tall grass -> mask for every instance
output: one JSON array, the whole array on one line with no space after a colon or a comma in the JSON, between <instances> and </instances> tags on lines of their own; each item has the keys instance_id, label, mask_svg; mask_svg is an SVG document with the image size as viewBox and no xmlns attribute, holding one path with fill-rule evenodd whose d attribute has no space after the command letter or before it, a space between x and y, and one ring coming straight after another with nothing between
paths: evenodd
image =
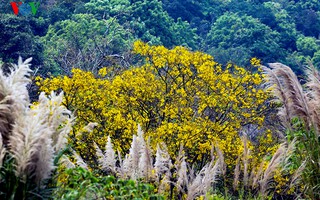
<instances>
[{"instance_id":1,"label":"tall grass","mask_svg":"<svg viewBox=\"0 0 320 200\"><path fill-rule=\"evenodd\" d=\"M287 136L288 140L292 140L294 137L297 141L296 146L297 146L295 156L293 160L298 168L298 172L302 174L304 187L302 190L305 190L308 198L315 199L320 199L320 76L318 70L310 63L306 70L307 77L306 84L301 85L297 77L288 66L286 66L280 63L272 63L268 65L271 68L264 67L264 71L266 75L267 87L271 90L275 97L275 101L281 103L281 106L278 113L284 125L288 129ZM302 171L301 166L305 169Z\"/></svg>"},{"instance_id":2,"label":"tall grass","mask_svg":"<svg viewBox=\"0 0 320 200\"><path fill-rule=\"evenodd\" d=\"M140 126L138 126L138 134L133 136L130 150L123 160L121 156L116 157L115 152L112 148L112 142L109 137L104 152L95 143L96 149L96 154L99 159L100 167L104 173L114 175L119 178L130 179L151 183L155 185L159 193L171 199L195 199L201 197L206 197L209 193L214 193L221 189L218 183L221 181L225 181L227 176L223 153L216 149L217 158L212 157L212 161L208 163L201 169L197 170L186 162L183 149L181 146L178 156L173 160L169 155L166 145L163 143L158 145L154 153L145 140ZM276 183L274 177L277 171L286 171L291 163L291 158L296 146L295 141L282 143L276 152L271 158L269 162L264 161L258 166L253 166L247 139L243 137L244 152L238 159L234 174L233 189L236 194L226 193L224 198L229 198L232 196L237 196L241 199L252 198L256 198L265 199L274 196ZM297 183L300 178L301 173L296 172L290 178L292 186ZM302 166L299 171L301 172L303 168ZM83 160L78 157L77 159Z\"/></svg>"},{"instance_id":3,"label":"tall grass","mask_svg":"<svg viewBox=\"0 0 320 200\"><path fill-rule=\"evenodd\" d=\"M23 62L19 57L18 65L12 65L10 73L6 74L0 69L0 130L1 134L0 141L0 199L26 199L30 197L37 198L43 198L43 192L55 168L54 160L58 154L65 146L67 141L66 137L71 129L71 125L72 119L71 112L61 105L63 98L63 94L57 95L53 92L48 98L42 92L39 97L39 102L36 106L30 104L27 88L26 86L30 83L30 66L31 58Z\"/></svg>"}]
</instances>

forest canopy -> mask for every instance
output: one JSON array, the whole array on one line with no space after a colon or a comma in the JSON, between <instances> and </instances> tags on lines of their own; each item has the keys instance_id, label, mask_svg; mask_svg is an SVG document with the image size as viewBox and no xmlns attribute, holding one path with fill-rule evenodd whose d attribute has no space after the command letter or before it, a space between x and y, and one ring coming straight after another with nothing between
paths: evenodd
<instances>
[{"instance_id":1,"label":"forest canopy","mask_svg":"<svg viewBox=\"0 0 320 200\"><path fill-rule=\"evenodd\" d=\"M0 199L161 199L197 200L210 199L320 199L320 1L316 0L84 0L77 1L46 0L46 1L0 2Z\"/></svg>"},{"instance_id":2,"label":"forest canopy","mask_svg":"<svg viewBox=\"0 0 320 200\"><path fill-rule=\"evenodd\" d=\"M136 63L136 60L128 55L133 41L139 39L149 44L160 45L170 48L178 45L187 47L191 50L199 50L211 54L219 63L226 64L230 62L240 65L248 65L251 57L257 57L264 63L279 61L292 67L299 75L308 61L312 61L315 66L319 65L320 2L316 1L249 1L245 0L185 1L134 0L108 1L95 0L74 2L68 1L51 0L39 3L39 7L35 15L24 16L20 13L15 16L9 2L1 1L0 6L2 32L0 41L1 57L5 63L17 59L18 55L34 58L35 65L44 76L49 72L54 74L69 73L73 65L81 68L85 65L92 69L98 69L108 65L128 66ZM19 51L14 50L19 42ZM13 29L20 29L13 34ZM83 44L85 40L89 44Z\"/></svg>"}]
</instances>

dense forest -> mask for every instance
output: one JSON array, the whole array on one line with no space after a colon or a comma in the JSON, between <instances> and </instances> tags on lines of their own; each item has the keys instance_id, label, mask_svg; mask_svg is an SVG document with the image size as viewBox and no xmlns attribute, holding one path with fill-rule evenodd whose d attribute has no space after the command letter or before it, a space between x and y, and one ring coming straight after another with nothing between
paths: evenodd
<instances>
[{"instance_id":1,"label":"dense forest","mask_svg":"<svg viewBox=\"0 0 320 200\"><path fill-rule=\"evenodd\" d=\"M128 55L133 42L138 39L153 45L163 45L168 48L180 45L192 50L199 50L214 56L216 61L223 64L230 62L240 65L248 64L250 58L255 57L261 59L263 63L276 62L281 62L292 67L299 75L307 61L312 61L316 67L320 64L319 36L320 32L320 2L315 0L301 1L284 0L272 1L238 0L184 1L175 0L169 1L150 0L146 1L139 0L97 1L61 1L49 0L40 2L35 13L23 14L23 10L15 16L12 8L9 2L5 1L0 2L1 20L0 56L3 62L9 62L17 59L18 55L25 57L33 56L33 68L38 68L43 75L49 73L54 74L69 73L71 67L76 66L82 68L100 69L104 66L117 65L124 67L135 63L135 60Z\"/></svg>"},{"instance_id":2,"label":"dense forest","mask_svg":"<svg viewBox=\"0 0 320 200\"><path fill-rule=\"evenodd\" d=\"M164 199L208 199L212 200L233 199L320 199L320 66L320 1L316 0L136 0L83 0L77 1L43 0L19 2L0 1L0 199Z\"/></svg>"}]
</instances>

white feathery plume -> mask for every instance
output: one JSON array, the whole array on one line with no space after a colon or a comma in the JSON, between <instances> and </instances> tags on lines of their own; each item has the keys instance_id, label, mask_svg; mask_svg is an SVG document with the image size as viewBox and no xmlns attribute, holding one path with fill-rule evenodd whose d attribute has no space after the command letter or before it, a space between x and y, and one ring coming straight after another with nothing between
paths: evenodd
<instances>
[{"instance_id":1,"label":"white feathery plume","mask_svg":"<svg viewBox=\"0 0 320 200\"><path fill-rule=\"evenodd\" d=\"M76 161L76 164L81 167L87 170L88 170L88 166L87 165L81 157L81 156L76 153L77 152L73 150L72 152L74 157L75 157Z\"/></svg>"},{"instance_id":2,"label":"white feathery plume","mask_svg":"<svg viewBox=\"0 0 320 200\"><path fill-rule=\"evenodd\" d=\"M16 175L24 180L25 180L27 176L31 176L36 175L37 181L48 178L53 168L53 153L51 134L52 136L52 131L49 127L47 123L45 117L44 119L41 113L43 113L47 111L41 107L36 107L38 108L32 110L28 109L27 114L20 117L16 119L16 122L12 130L12 134L9 138L9 147L13 157L15 158L16 164Z\"/></svg>"},{"instance_id":3,"label":"white feathery plume","mask_svg":"<svg viewBox=\"0 0 320 200\"><path fill-rule=\"evenodd\" d=\"M304 170L306 166L306 161L304 161L294 173L292 176L292 178L288 187L288 188L292 188L296 186L300 182L302 177L301 177Z\"/></svg>"},{"instance_id":4,"label":"white feathery plume","mask_svg":"<svg viewBox=\"0 0 320 200\"><path fill-rule=\"evenodd\" d=\"M57 130L58 134L57 132L58 137L56 137L56 139L54 143L54 149L56 153L60 151L65 148L67 143L68 143L68 139L67 141L68 136L72 130L72 126L73 124L74 118L70 117L64 123L62 127Z\"/></svg>"},{"instance_id":5,"label":"white feathery plume","mask_svg":"<svg viewBox=\"0 0 320 200\"><path fill-rule=\"evenodd\" d=\"M253 169L250 176L253 177L249 179L252 180L251 188L254 189L258 187L258 183L263 173L263 169L265 162L266 161L262 161L260 164L259 168L255 168L257 169L257 173L256 171L255 173Z\"/></svg>"},{"instance_id":6,"label":"white feathery plume","mask_svg":"<svg viewBox=\"0 0 320 200\"><path fill-rule=\"evenodd\" d=\"M6 146L8 143L10 133L11 134L13 123L14 125L14 118L12 115L12 101L8 101L5 99L0 101L0 134L2 137L2 141L4 146ZM1 97L1 93L0 95Z\"/></svg>"},{"instance_id":7,"label":"white feathery plume","mask_svg":"<svg viewBox=\"0 0 320 200\"><path fill-rule=\"evenodd\" d=\"M49 95L50 100L45 100L44 104L49 110L48 116L46 116L49 125L53 130L55 132L52 137L53 139L54 146L55 152L62 150L65 146L67 142L66 138L72 129L72 122L73 120L71 112L64 106L62 106L63 98L63 92L62 92L58 95L57 95L53 92L52 91L50 97ZM43 99L44 93L40 93L40 105Z\"/></svg>"},{"instance_id":8,"label":"white feathery plume","mask_svg":"<svg viewBox=\"0 0 320 200\"><path fill-rule=\"evenodd\" d=\"M107 143L105 149L104 155L105 157L105 167L109 168L111 171L116 172L116 159L115 150L114 152L113 147L110 136L108 136Z\"/></svg>"},{"instance_id":9,"label":"white feathery plume","mask_svg":"<svg viewBox=\"0 0 320 200\"><path fill-rule=\"evenodd\" d=\"M240 169L240 156L238 156L236 163L234 175L233 185L233 189L236 191L238 187L239 183Z\"/></svg>"},{"instance_id":10,"label":"white feathery plume","mask_svg":"<svg viewBox=\"0 0 320 200\"><path fill-rule=\"evenodd\" d=\"M168 173L166 173L163 177L161 181L160 181L158 192L161 194L165 193L166 191L170 190L170 178Z\"/></svg>"},{"instance_id":11,"label":"white feathery plume","mask_svg":"<svg viewBox=\"0 0 320 200\"><path fill-rule=\"evenodd\" d=\"M244 171L243 169L244 173L243 178L244 185L245 187L248 186L249 177L248 170L249 161L250 151L248 147L247 141L248 143L246 136L244 136L243 138L242 136L242 141L244 146L243 155L243 159Z\"/></svg>"},{"instance_id":12,"label":"white feathery plume","mask_svg":"<svg viewBox=\"0 0 320 200\"><path fill-rule=\"evenodd\" d=\"M143 136L143 133L140 125L138 123L138 127L137 134L139 136L133 135L133 139L131 145L131 147L129 151L129 155L126 156L124 161L123 162L123 168L124 173L134 180L135 180L140 177L140 172L139 165L141 154L141 149L145 148L145 144Z\"/></svg>"},{"instance_id":13,"label":"white feathery plume","mask_svg":"<svg viewBox=\"0 0 320 200\"><path fill-rule=\"evenodd\" d=\"M90 123L86 125L83 129L88 132L92 132L97 125L98 127L98 123L94 122L90 122Z\"/></svg>"},{"instance_id":14,"label":"white feathery plume","mask_svg":"<svg viewBox=\"0 0 320 200\"><path fill-rule=\"evenodd\" d=\"M178 169L177 176L177 181L178 191L180 191L185 187L187 187L189 183L188 184L187 168L187 164L185 160L185 157L183 156Z\"/></svg>"},{"instance_id":15,"label":"white feathery plume","mask_svg":"<svg viewBox=\"0 0 320 200\"><path fill-rule=\"evenodd\" d=\"M262 195L263 196L267 196L267 192L269 188L268 186L276 170L281 163L284 158L286 150L285 143L284 143L280 145L275 154L273 156L264 173L260 182L260 191Z\"/></svg>"},{"instance_id":16,"label":"white feathery plume","mask_svg":"<svg viewBox=\"0 0 320 200\"><path fill-rule=\"evenodd\" d=\"M75 164L71 162L69 158L65 155L62 155L62 156L59 161L60 164L69 169L71 168L75 168Z\"/></svg>"},{"instance_id":17,"label":"white feathery plume","mask_svg":"<svg viewBox=\"0 0 320 200\"><path fill-rule=\"evenodd\" d=\"M11 97L14 102L15 102L15 106L13 108L15 112L11 113L13 114L15 118L22 114L26 109L29 105L29 96L26 87L31 81L28 77L32 71L30 68L30 63L32 59L32 58L27 59L23 62L21 57L19 57L18 64L18 65L13 64L13 69L9 70L12 72L5 78L5 77L2 72L1 80L2 78L4 82L3 82L2 86L3 86L7 88L2 88L0 89L4 89L6 95Z\"/></svg>"},{"instance_id":18,"label":"white feathery plume","mask_svg":"<svg viewBox=\"0 0 320 200\"><path fill-rule=\"evenodd\" d=\"M64 114L71 112L61 106L62 98L63 93L58 96L52 93L50 101L43 93L40 95L39 104L30 109L28 92L26 87L30 80L28 76L31 71L29 67L30 65L31 58L23 62L20 57L17 65L14 64L10 74L6 75L0 69L0 99L1 103L0 104L0 114L1 118L5 111L10 110L14 120L14 124L12 127L11 133L7 132L6 138L2 137L2 141L7 140L8 151L15 160L15 170L16 176L21 177L24 182L27 177L32 178L39 184L45 179L49 178L54 167L53 162L55 154L54 146L57 142L52 140L53 136L60 133L57 130L64 120L68 118ZM1 124L7 126L4 122L2 118ZM49 103L53 104L53 106L49 107ZM10 103L10 107L7 105Z\"/></svg>"},{"instance_id":19,"label":"white feathery plume","mask_svg":"<svg viewBox=\"0 0 320 200\"><path fill-rule=\"evenodd\" d=\"M188 186L188 181L187 168L187 164L185 160L185 156L183 148L183 145L181 145L180 148L178 155L178 156L176 159L175 166L177 173L177 180L176 184L177 186L178 192L185 192L184 189L185 188Z\"/></svg>"},{"instance_id":20,"label":"white feathery plume","mask_svg":"<svg viewBox=\"0 0 320 200\"><path fill-rule=\"evenodd\" d=\"M98 158L98 161L101 166L103 170L107 171L116 172L116 158L114 150L112 145L110 136L108 136L107 144L106 145L106 149L104 153L102 151L94 141L94 145L96 150L96 154Z\"/></svg>"},{"instance_id":21,"label":"white feathery plume","mask_svg":"<svg viewBox=\"0 0 320 200\"><path fill-rule=\"evenodd\" d=\"M131 161L129 160L129 156L130 155L126 154L122 163L119 171L120 173L120 177L123 179L125 179L131 176L131 170L133 169L130 169L130 165Z\"/></svg>"},{"instance_id":22,"label":"white feathery plume","mask_svg":"<svg viewBox=\"0 0 320 200\"><path fill-rule=\"evenodd\" d=\"M0 131L2 135L4 145L7 146L9 137L11 133L13 127L14 121L19 116L24 114L25 110L29 105L29 101L28 92L26 88L27 84L31 81L27 77L31 71L29 67L30 65L31 57L24 62L23 63L21 57L20 57L17 65L13 65L13 69L11 69L11 73L7 74L4 74L3 70L0 70Z\"/></svg>"},{"instance_id":23,"label":"white feathery plume","mask_svg":"<svg viewBox=\"0 0 320 200\"><path fill-rule=\"evenodd\" d=\"M200 196L206 195L206 194L209 190L212 183L214 183L221 167L219 165L224 161L222 161L217 160L214 165L214 161L211 161L209 164L205 165L197 175L195 179L190 183L188 187L187 200L191 200L195 199Z\"/></svg>"},{"instance_id":24,"label":"white feathery plume","mask_svg":"<svg viewBox=\"0 0 320 200\"><path fill-rule=\"evenodd\" d=\"M219 168L219 171L223 177L224 175L225 177L227 169L225 168L227 168L224 158L223 152L217 147L215 148L218 156L218 160L217 160Z\"/></svg>"},{"instance_id":25,"label":"white feathery plume","mask_svg":"<svg viewBox=\"0 0 320 200\"><path fill-rule=\"evenodd\" d=\"M72 116L70 111L68 110L63 106L62 105L63 95L62 91L59 95L56 95L53 91L51 94L48 99L47 97L46 97L44 92L42 92L39 97L39 104L35 107L41 107L46 108L46 112L43 112L42 114L48 124L48 125L52 130L55 134L52 134L53 144L54 149L55 153L56 153L64 148L67 142L66 138L72 129Z\"/></svg>"},{"instance_id":26,"label":"white feathery plume","mask_svg":"<svg viewBox=\"0 0 320 200\"><path fill-rule=\"evenodd\" d=\"M139 162L138 166L139 170L139 176L140 178L144 178L147 180L151 177L152 165L152 159L151 152L149 144L149 143L150 142L146 143L144 138L144 134L140 125L139 123L137 132L140 149L139 152Z\"/></svg>"},{"instance_id":27,"label":"white feathery plume","mask_svg":"<svg viewBox=\"0 0 320 200\"><path fill-rule=\"evenodd\" d=\"M139 158L139 150L140 148L138 139L136 135L133 135L133 139L131 145L131 149L130 147L129 153L125 158L123 162L123 173L126 175L124 176L128 176L131 178L135 180L138 176Z\"/></svg>"},{"instance_id":28,"label":"white feathery plume","mask_svg":"<svg viewBox=\"0 0 320 200\"><path fill-rule=\"evenodd\" d=\"M102 151L99 147L94 141L93 143L96 150L96 155L98 158L98 162L101 167L102 165L103 170L104 169L105 163L105 157Z\"/></svg>"},{"instance_id":29,"label":"white feathery plume","mask_svg":"<svg viewBox=\"0 0 320 200\"><path fill-rule=\"evenodd\" d=\"M172 164L166 145L163 143L160 145L164 148L160 148L160 146L158 143L157 147L156 158L154 166L154 167L157 177L159 183L162 174L166 174L169 179L171 176L170 170L172 166Z\"/></svg>"},{"instance_id":30,"label":"white feathery plume","mask_svg":"<svg viewBox=\"0 0 320 200\"><path fill-rule=\"evenodd\" d=\"M273 90L274 95L276 95L284 105L283 104L283 109L278 112L279 114L285 122L284 126L285 125L290 125L290 120L294 117L301 117L308 127L312 121L312 106L308 100L307 94L304 91L302 86L299 81L297 77L291 69L291 68L287 66L280 63L269 63L271 70L265 67L263 68L267 76L267 85L274 85L276 86Z\"/></svg>"}]
</instances>

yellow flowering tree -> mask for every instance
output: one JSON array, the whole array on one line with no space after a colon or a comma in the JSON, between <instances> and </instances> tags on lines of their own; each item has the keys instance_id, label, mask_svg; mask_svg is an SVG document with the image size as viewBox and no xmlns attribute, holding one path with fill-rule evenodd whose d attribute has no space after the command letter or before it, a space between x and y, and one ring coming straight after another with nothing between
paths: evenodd
<instances>
[{"instance_id":1,"label":"yellow flowering tree","mask_svg":"<svg viewBox=\"0 0 320 200\"><path fill-rule=\"evenodd\" d=\"M258 67L260 61L256 59L251 60L252 65L256 67L256 72L248 71L241 67L230 64L224 67L214 61L212 56L199 52L191 52L183 47L176 47L170 50L162 46L150 46L138 40L134 45L133 52L144 58L144 64L127 70L111 79L104 78L108 72L107 68L101 69L97 78L92 73L74 69L72 77L57 77L38 81L41 90L46 92L61 89L65 92L65 103L68 108L74 110L77 117L75 129L77 133L71 133L73 143L78 151L87 159L95 153L91 142L96 141L99 146L104 146L108 135L112 137L115 147L123 152L128 150L132 134L136 133L137 123L141 124L153 146L163 141L167 144L171 156L177 155L180 145L184 145L189 161L193 162L200 161L204 164L210 157L210 151L213 145L217 146L224 152L227 165L233 166L237 158L243 151L242 143L238 133L243 126L250 124L261 126L264 120L265 103L268 96L260 87L262 76ZM91 134L81 130L88 122L95 122L99 125Z\"/></svg>"}]
</instances>

